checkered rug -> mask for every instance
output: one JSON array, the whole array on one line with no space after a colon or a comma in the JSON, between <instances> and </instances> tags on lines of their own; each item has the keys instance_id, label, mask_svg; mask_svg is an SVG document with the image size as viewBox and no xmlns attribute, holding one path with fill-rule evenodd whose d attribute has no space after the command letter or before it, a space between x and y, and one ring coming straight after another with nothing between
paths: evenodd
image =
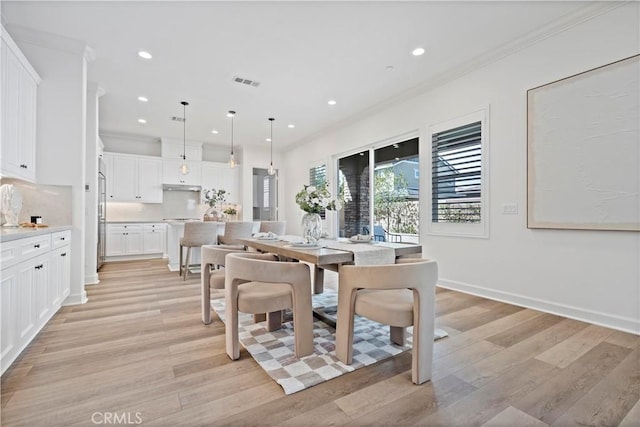
<instances>
[{"instance_id":1,"label":"checkered rug","mask_svg":"<svg viewBox=\"0 0 640 427\"><path fill-rule=\"evenodd\" d=\"M354 319L354 345L353 364L345 365L335 357L335 329L318 320L314 321L314 354L299 359L295 357L292 322L286 322L280 330L267 332L265 322L253 323L253 315L239 313L239 340L261 367L279 384L283 387L285 394L291 394L320 383L393 356L410 349L410 345L400 346L391 343L389 339L389 327L359 316ZM337 293L326 292L313 296L313 307L329 307L337 305ZM225 303L223 298L211 300L212 307L223 322L225 319ZM447 336L447 332L436 328L434 340ZM408 342L411 343L411 328L408 328Z\"/></svg>"}]
</instances>

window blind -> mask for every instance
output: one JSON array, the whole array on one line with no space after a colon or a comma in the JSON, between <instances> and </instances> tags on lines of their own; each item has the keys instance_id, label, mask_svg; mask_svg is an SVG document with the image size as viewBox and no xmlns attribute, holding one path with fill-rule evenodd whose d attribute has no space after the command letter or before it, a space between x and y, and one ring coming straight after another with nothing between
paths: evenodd
<instances>
[{"instance_id":1,"label":"window blind","mask_svg":"<svg viewBox=\"0 0 640 427\"><path fill-rule=\"evenodd\" d=\"M467 223L477 223L481 220L482 168L481 121L472 123L437 133L432 134L432 222Z\"/></svg>"}]
</instances>

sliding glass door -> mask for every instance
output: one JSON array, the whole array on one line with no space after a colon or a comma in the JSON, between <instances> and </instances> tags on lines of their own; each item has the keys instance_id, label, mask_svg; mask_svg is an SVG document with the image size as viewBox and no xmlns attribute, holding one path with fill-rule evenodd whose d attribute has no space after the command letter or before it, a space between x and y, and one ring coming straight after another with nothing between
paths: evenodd
<instances>
[{"instance_id":1,"label":"sliding glass door","mask_svg":"<svg viewBox=\"0 0 640 427\"><path fill-rule=\"evenodd\" d=\"M350 237L356 234L372 234L377 241L418 242L419 220L419 183L420 173L418 153L418 137L403 141L365 150L361 152L338 159L338 171L339 193L345 205L339 216L339 237Z\"/></svg>"}]
</instances>

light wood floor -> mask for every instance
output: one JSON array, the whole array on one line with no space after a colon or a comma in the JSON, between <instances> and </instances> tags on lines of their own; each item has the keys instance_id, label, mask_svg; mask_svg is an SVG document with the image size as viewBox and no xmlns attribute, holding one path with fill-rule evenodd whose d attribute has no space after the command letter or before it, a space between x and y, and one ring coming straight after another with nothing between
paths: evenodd
<instances>
[{"instance_id":1,"label":"light wood floor","mask_svg":"<svg viewBox=\"0 0 640 427\"><path fill-rule=\"evenodd\" d=\"M640 337L564 318L442 289L437 292L437 326L446 329L451 336L435 343L434 380L419 387L410 383L411 354L405 353L287 397L243 349L240 361L230 362L224 351L224 325L217 319L207 327L200 322L199 276L185 282L166 269L166 261L147 261L107 264L100 273L101 284L88 288L89 303L61 309L23 354L1 378L1 425L60 426L107 424L105 416L116 413L121 423L163 426L230 425L248 426L371 425L513 426L640 425Z\"/></svg>"}]
</instances>

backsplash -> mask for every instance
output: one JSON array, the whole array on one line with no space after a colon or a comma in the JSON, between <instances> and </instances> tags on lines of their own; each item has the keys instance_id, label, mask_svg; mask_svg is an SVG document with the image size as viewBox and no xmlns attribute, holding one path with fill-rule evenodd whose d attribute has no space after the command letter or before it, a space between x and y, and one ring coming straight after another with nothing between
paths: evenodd
<instances>
[{"instance_id":1,"label":"backsplash","mask_svg":"<svg viewBox=\"0 0 640 427\"><path fill-rule=\"evenodd\" d=\"M200 204L200 192L176 191L163 191L163 204L145 203L129 203L107 202L106 215L107 221L159 221L166 218L202 218L209 206Z\"/></svg>"},{"instance_id":2,"label":"backsplash","mask_svg":"<svg viewBox=\"0 0 640 427\"><path fill-rule=\"evenodd\" d=\"M58 186L35 184L15 179L7 178L1 178L0 185L9 184L13 184L18 190L22 197L22 208L18 217L18 222L30 222L30 217L38 215L42 217L42 223L51 226L71 225L72 221L72 214L71 210L72 202L72 190L71 186Z\"/></svg>"}]
</instances>

